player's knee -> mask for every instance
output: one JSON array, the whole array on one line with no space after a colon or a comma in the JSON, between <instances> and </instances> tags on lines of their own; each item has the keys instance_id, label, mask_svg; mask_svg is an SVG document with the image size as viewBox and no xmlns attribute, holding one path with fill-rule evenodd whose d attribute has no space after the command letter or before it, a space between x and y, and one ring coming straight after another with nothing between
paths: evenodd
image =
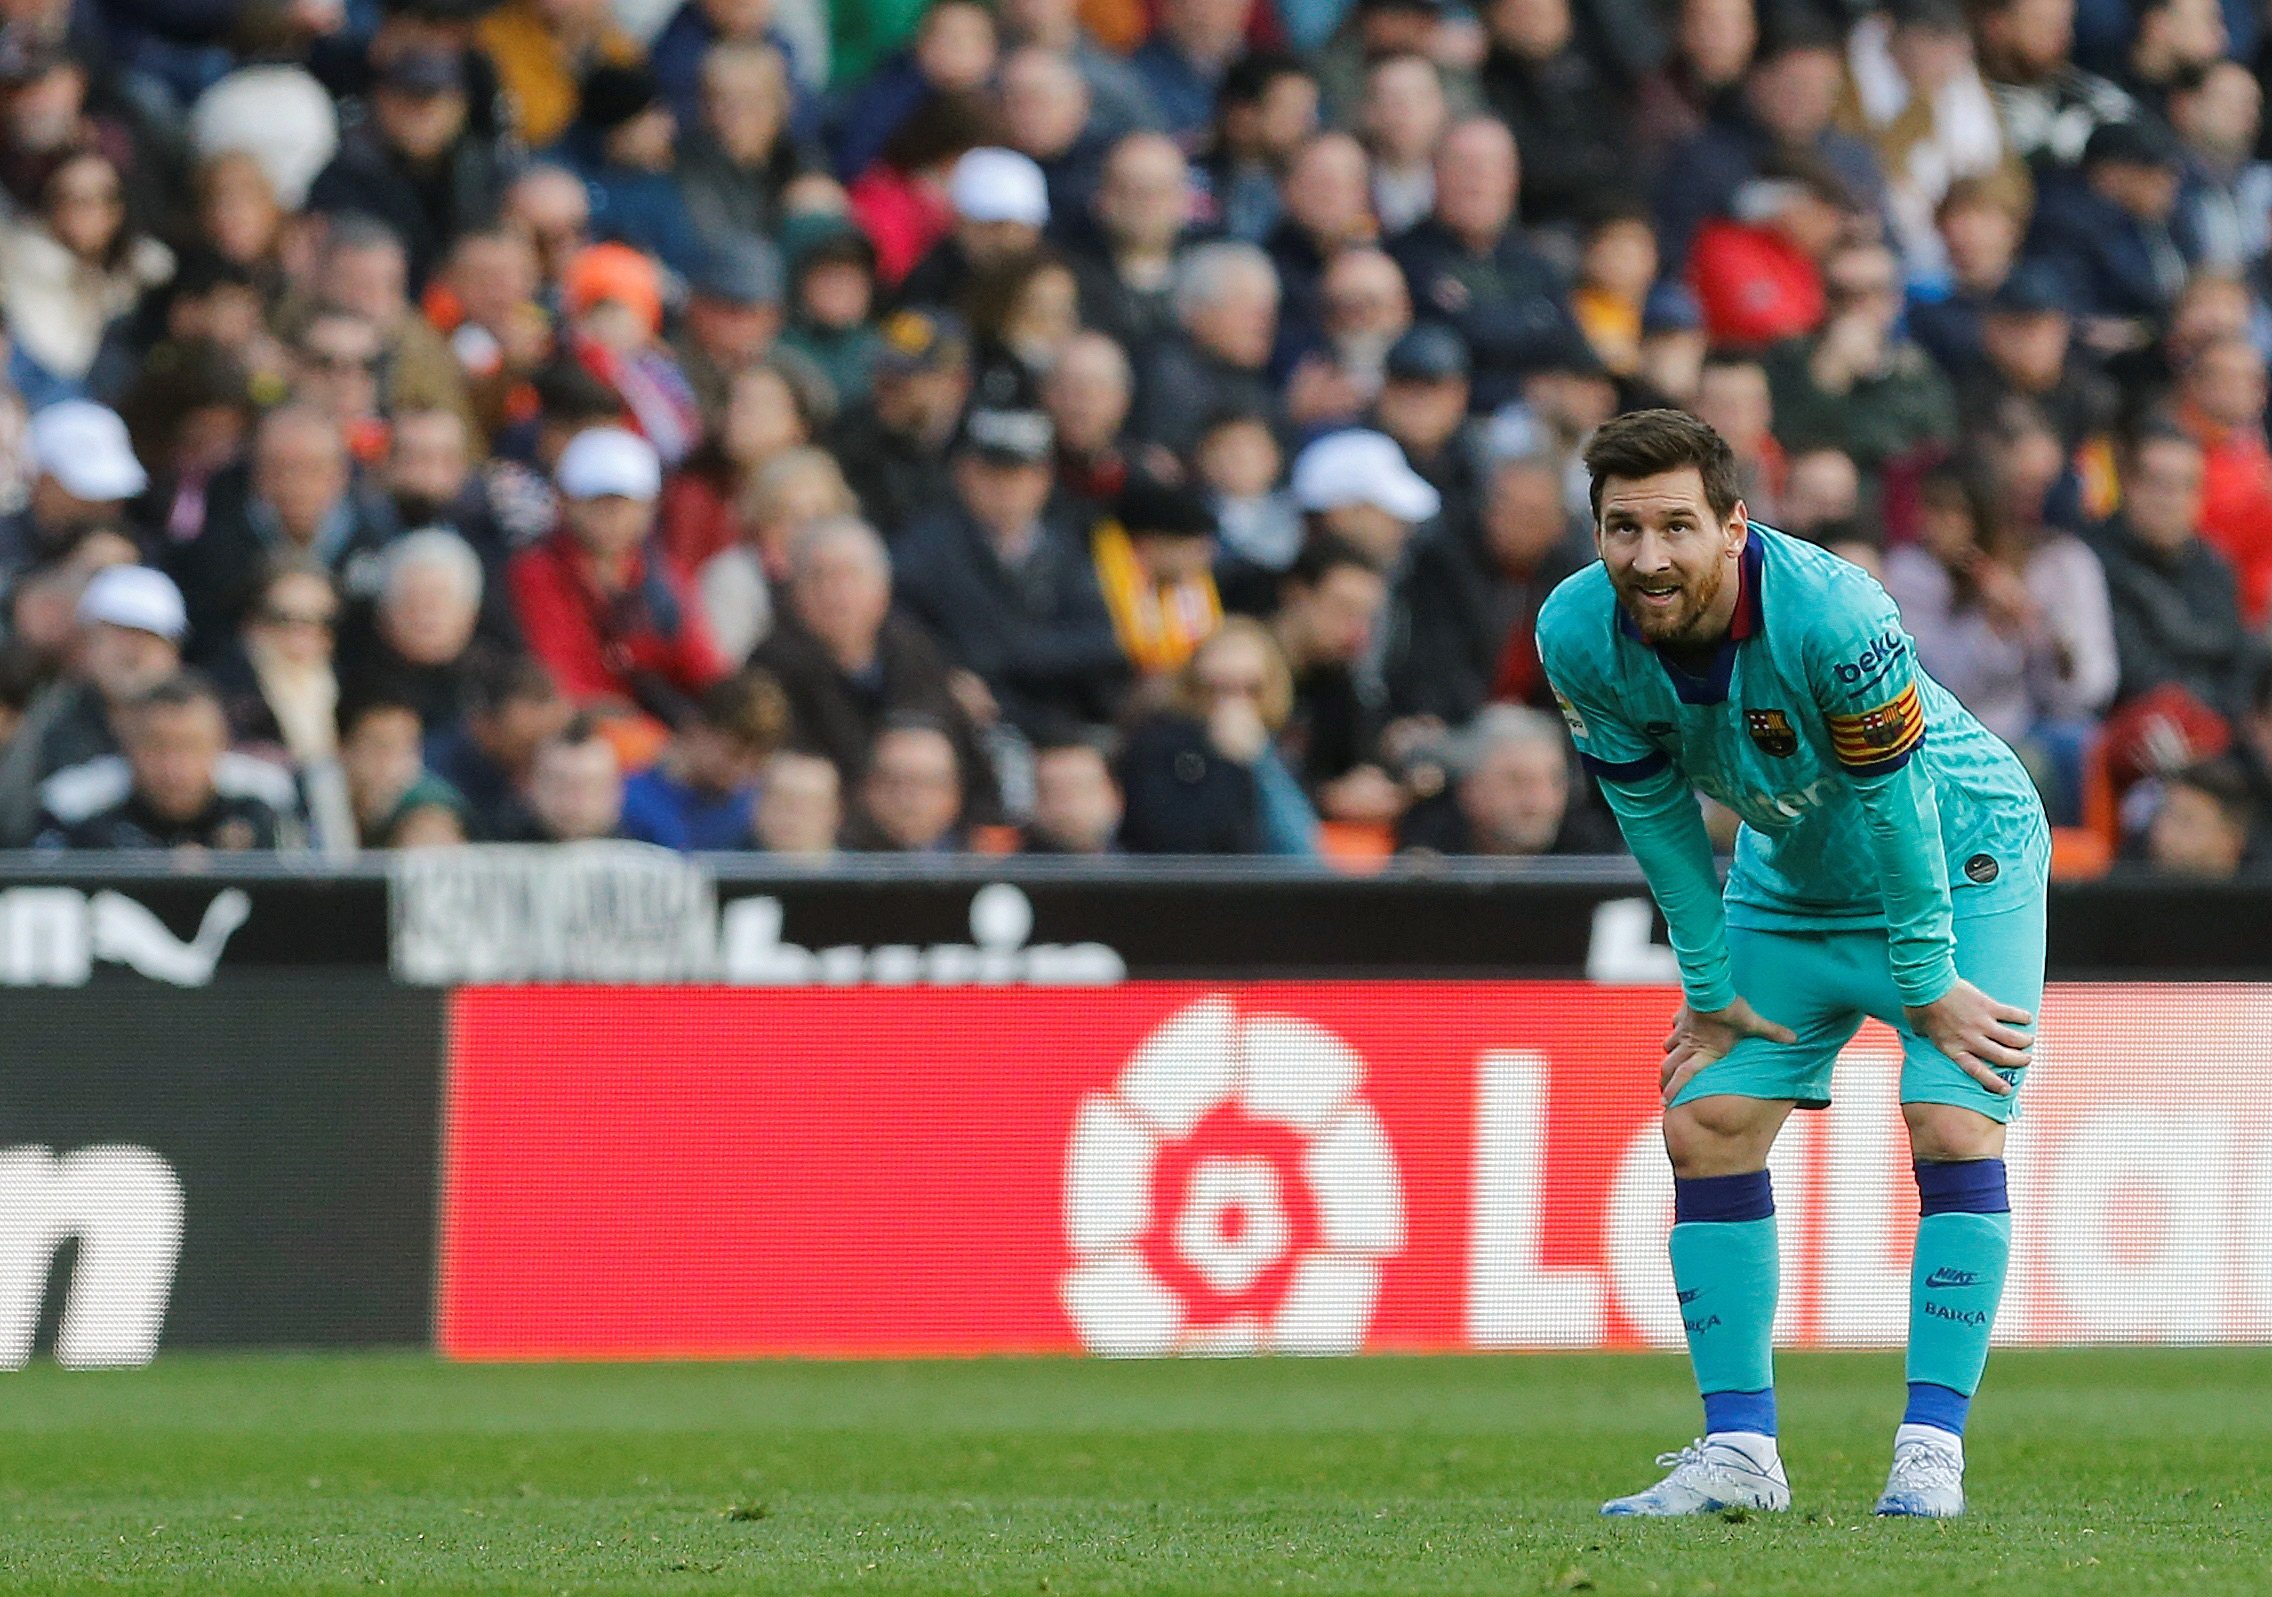
<instances>
[{"instance_id":1,"label":"player's knee","mask_svg":"<svg viewBox=\"0 0 2272 1597\"><path fill-rule=\"evenodd\" d=\"M2005 1126L1993 1119L1968 1108L1940 1103L1913 1103L1902 1106L1914 1158L1927 1161L1951 1162L1998 1158L2004 1153Z\"/></svg>"},{"instance_id":2,"label":"player's knee","mask_svg":"<svg viewBox=\"0 0 2272 1597\"><path fill-rule=\"evenodd\" d=\"M1685 1178L1738 1174L1762 1168L1781 1118L1767 1102L1716 1095L1683 1103L1666 1110L1663 1122L1664 1142L1676 1176Z\"/></svg>"}]
</instances>

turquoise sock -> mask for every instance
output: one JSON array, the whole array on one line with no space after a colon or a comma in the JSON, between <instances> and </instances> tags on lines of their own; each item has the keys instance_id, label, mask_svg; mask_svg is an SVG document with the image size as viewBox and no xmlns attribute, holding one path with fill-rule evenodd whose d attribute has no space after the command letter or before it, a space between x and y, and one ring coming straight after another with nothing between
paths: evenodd
<instances>
[{"instance_id":1,"label":"turquoise sock","mask_svg":"<svg viewBox=\"0 0 2272 1597\"><path fill-rule=\"evenodd\" d=\"M1676 1222L1670 1236L1670 1254L1693 1371L1705 1402L1707 1431L1744 1430L1775 1434L1772 1365L1772 1334L1779 1289L1779 1257L1770 1178L1765 1170L1733 1176L1675 1179Z\"/></svg>"},{"instance_id":2,"label":"turquoise sock","mask_svg":"<svg viewBox=\"0 0 2272 1597\"><path fill-rule=\"evenodd\" d=\"M1962 1436L1971 1400L1981 1379L2007 1271L2011 1229L2004 1168L2001 1159L1915 1165L1922 1203L1912 1271L1907 1375L1911 1395L1904 1423L1927 1424Z\"/></svg>"}]
</instances>

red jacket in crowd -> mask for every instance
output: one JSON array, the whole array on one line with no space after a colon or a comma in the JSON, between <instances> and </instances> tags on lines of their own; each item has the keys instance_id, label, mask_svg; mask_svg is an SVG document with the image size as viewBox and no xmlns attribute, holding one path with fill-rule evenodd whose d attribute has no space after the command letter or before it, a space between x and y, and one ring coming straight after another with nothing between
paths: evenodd
<instances>
[{"instance_id":1,"label":"red jacket in crowd","mask_svg":"<svg viewBox=\"0 0 2272 1597\"><path fill-rule=\"evenodd\" d=\"M583 705L620 701L648 706L640 691L641 678L653 678L691 698L730 673L684 577L651 550L635 556L620 588L611 595L596 582L589 559L564 527L514 556L507 574L512 601L527 643L569 698Z\"/></svg>"}]
</instances>

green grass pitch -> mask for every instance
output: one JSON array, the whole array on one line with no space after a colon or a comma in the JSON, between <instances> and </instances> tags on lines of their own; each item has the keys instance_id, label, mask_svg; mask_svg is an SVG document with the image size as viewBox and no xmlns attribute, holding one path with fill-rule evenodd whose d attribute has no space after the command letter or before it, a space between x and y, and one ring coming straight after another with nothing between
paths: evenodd
<instances>
[{"instance_id":1,"label":"green grass pitch","mask_svg":"<svg viewBox=\"0 0 2272 1597\"><path fill-rule=\"evenodd\" d=\"M146 1372L74 1375L43 1364L0 1380L0 1592L957 1593L1808 1593L2263 1593L2272 1585L2272 1352L2120 1350L1997 1355L1971 1436L1974 1517L1952 1525L1871 1521L1900 1392L1898 1360L1883 1355L1786 1357L1781 1366L1785 1444L1796 1500L1788 1516L1646 1524L1599 1521L1598 1500L1650 1480L1652 1454L1692 1436L1696 1410L1683 1362L1655 1356L1228 1361L449 1367L418 1357L167 1357Z\"/></svg>"}]
</instances>

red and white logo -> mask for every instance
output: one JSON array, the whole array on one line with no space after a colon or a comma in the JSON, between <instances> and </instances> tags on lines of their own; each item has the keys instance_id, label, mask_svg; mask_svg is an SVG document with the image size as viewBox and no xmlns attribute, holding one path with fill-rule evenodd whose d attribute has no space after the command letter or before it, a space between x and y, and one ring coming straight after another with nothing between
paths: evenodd
<instances>
[{"instance_id":1,"label":"red and white logo","mask_svg":"<svg viewBox=\"0 0 2272 1597\"><path fill-rule=\"evenodd\" d=\"M1075 1114L1064 1186L1065 1226L1074 1261L1060 1281L1060 1299L1089 1351L1118 1356L1260 1352L1347 1354L1360 1350L1370 1326L1384 1260L1405 1247L1405 1213L1397 1160L1378 1117L1360 1094L1366 1063L1344 1040L1308 1019L1261 1014L1240 1017L1228 997L1211 995L1169 1017L1136 1048L1111 1092L1086 1095Z\"/></svg>"}]
</instances>

